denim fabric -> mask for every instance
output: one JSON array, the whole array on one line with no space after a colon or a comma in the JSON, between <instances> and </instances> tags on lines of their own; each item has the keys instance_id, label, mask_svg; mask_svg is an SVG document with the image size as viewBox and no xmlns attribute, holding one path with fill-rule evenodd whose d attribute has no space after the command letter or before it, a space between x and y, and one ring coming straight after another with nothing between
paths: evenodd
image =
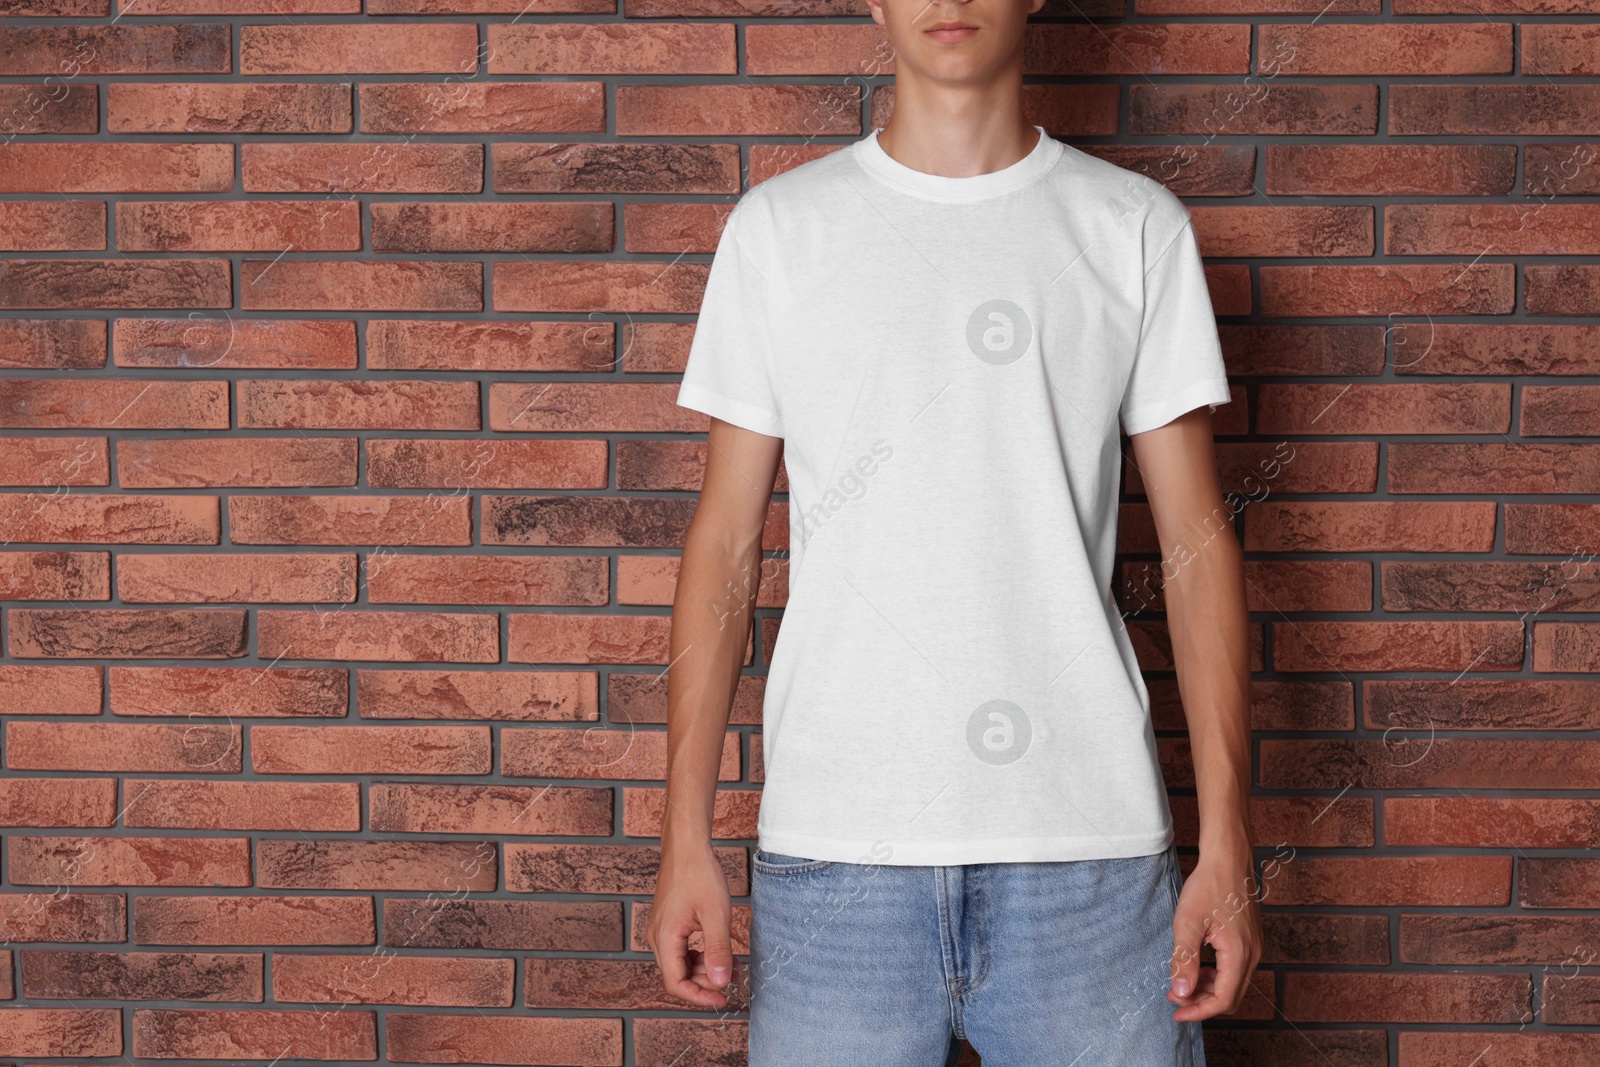
<instances>
[{"instance_id":1,"label":"denim fabric","mask_svg":"<svg viewBox=\"0 0 1600 1067\"><path fill-rule=\"evenodd\" d=\"M1175 847L1151 855L1080 861L923 866L821 861L757 850L753 859L749 1067L938 1067L955 1064L959 1038L966 1038L981 1055L984 1067L1205 1067L1200 1023L1177 1023L1165 994L1170 982L1173 916L1181 881Z\"/></svg>"}]
</instances>

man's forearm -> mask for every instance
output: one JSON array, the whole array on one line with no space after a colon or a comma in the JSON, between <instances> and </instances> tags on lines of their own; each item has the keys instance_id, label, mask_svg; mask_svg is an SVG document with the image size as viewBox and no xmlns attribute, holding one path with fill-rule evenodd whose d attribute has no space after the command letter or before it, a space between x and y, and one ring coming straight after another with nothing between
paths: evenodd
<instances>
[{"instance_id":1,"label":"man's forearm","mask_svg":"<svg viewBox=\"0 0 1600 1067\"><path fill-rule=\"evenodd\" d=\"M710 844L715 796L729 716L749 640L754 604L759 583L760 543L731 545L714 533L691 527L683 553L672 615L668 693L668 738L667 803L662 832L663 847L674 847L678 841Z\"/></svg>"},{"instance_id":2,"label":"man's forearm","mask_svg":"<svg viewBox=\"0 0 1600 1067\"><path fill-rule=\"evenodd\" d=\"M1249 803L1250 782L1249 661L1249 631L1240 548L1231 530L1218 534L1183 564L1164 584L1167 614L1175 664L1190 737L1199 808L1201 854L1236 851L1250 844Z\"/></svg>"}]
</instances>

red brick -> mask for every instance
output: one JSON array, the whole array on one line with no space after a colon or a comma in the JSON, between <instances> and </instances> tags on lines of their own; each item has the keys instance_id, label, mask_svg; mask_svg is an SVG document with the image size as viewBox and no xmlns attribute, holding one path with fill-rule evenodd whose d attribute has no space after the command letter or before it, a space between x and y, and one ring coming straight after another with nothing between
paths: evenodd
<instances>
[{"instance_id":1,"label":"red brick","mask_svg":"<svg viewBox=\"0 0 1600 1067\"><path fill-rule=\"evenodd\" d=\"M383 546L387 548L433 545L466 545L471 543L471 502L465 497L441 496L411 497L352 496L348 497L276 496L230 497L229 502L230 535L234 544L336 545Z\"/></svg>"},{"instance_id":2,"label":"red brick","mask_svg":"<svg viewBox=\"0 0 1600 1067\"><path fill-rule=\"evenodd\" d=\"M117 782L110 778L59 778L11 777L0 780L0 826L45 828L66 827L110 827L117 817Z\"/></svg>"},{"instance_id":3,"label":"red brick","mask_svg":"<svg viewBox=\"0 0 1600 1067\"><path fill-rule=\"evenodd\" d=\"M336 429L479 430L478 383L459 381L322 381L242 380L236 383L239 425L244 428L297 429Z\"/></svg>"},{"instance_id":4,"label":"red brick","mask_svg":"<svg viewBox=\"0 0 1600 1067\"><path fill-rule=\"evenodd\" d=\"M1415 679L1369 680L1363 683L1366 725L1380 729L1395 726L1414 729L1428 727L1455 730L1554 729L1600 729L1600 680L1510 679Z\"/></svg>"},{"instance_id":5,"label":"red brick","mask_svg":"<svg viewBox=\"0 0 1600 1067\"><path fill-rule=\"evenodd\" d=\"M1569 443L1478 442L1467 444L1393 442L1389 446L1389 491L1408 493L1600 493L1600 445Z\"/></svg>"},{"instance_id":6,"label":"red brick","mask_svg":"<svg viewBox=\"0 0 1600 1067\"><path fill-rule=\"evenodd\" d=\"M118 478L122 488L264 487L354 486L357 479L357 442L352 438L310 438L301 436L277 438L181 439L143 439L118 442Z\"/></svg>"},{"instance_id":7,"label":"red brick","mask_svg":"<svg viewBox=\"0 0 1600 1067\"><path fill-rule=\"evenodd\" d=\"M240 307L252 310L480 311L483 306L483 267L479 263L433 261L395 262L304 260L244 260L241 265Z\"/></svg>"},{"instance_id":8,"label":"red brick","mask_svg":"<svg viewBox=\"0 0 1600 1067\"><path fill-rule=\"evenodd\" d=\"M605 121L605 85L599 81L526 82L457 82L453 84L421 83L388 83L361 85L362 132L402 134L489 133L547 134L554 133L604 133ZM540 12L549 13L555 9L546 5ZM475 0L481 7L488 0Z\"/></svg>"},{"instance_id":9,"label":"red brick","mask_svg":"<svg viewBox=\"0 0 1600 1067\"><path fill-rule=\"evenodd\" d=\"M244 610L146 610L12 609L8 615L11 625L7 649L15 657L77 658L92 657L145 658L183 657L204 658L234 658L245 654L247 622Z\"/></svg>"},{"instance_id":10,"label":"red brick","mask_svg":"<svg viewBox=\"0 0 1600 1067\"><path fill-rule=\"evenodd\" d=\"M1391 136L1444 135L1516 135L1539 136L1592 135L1593 126L1581 117L1600 102L1600 85L1501 84L1396 84L1390 88L1388 132Z\"/></svg>"},{"instance_id":11,"label":"red brick","mask_svg":"<svg viewBox=\"0 0 1600 1067\"><path fill-rule=\"evenodd\" d=\"M592 721L598 720L597 675L590 671L357 670L357 707L362 718L415 718L513 720Z\"/></svg>"},{"instance_id":12,"label":"red brick","mask_svg":"<svg viewBox=\"0 0 1600 1067\"><path fill-rule=\"evenodd\" d=\"M1415 788L1481 788L1484 781L1494 780L1498 789L1587 789L1586 782L1600 780L1600 773L1568 765L1600 747L1587 740L1489 740L1433 737L1423 733L1410 736L1395 735L1367 740L1263 740L1261 784L1270 789L1342 789L1353 786L1378 789Z\"/></svg>"},{"instance_id":13,"label":"red brick","mask_svg":"<svg viewBox=\"0 0 1600 1067\"><path fill-rule=\"evenodd\" d=\"M110 554L102 552L19 551L0 551L0 599L16 601L37 600L109 600Z\"/></svg>"},{"instance_id":14,"label":"red brick","mask_svg":"<svg viewBox=\"0 0 1600 1067\"><path fill-rule=\"evenodd\" d=\"M258 667L146 667L114 666L110 668L111 710L115 715L140 716L183 715L197 717L220 715L243 717L343 717L349 704L346 671L340 667L297 668L274 665L269 669Z\"/></svg>"},{"instance_id":15,"label":"red brick","mask_svg":"<svg viewBox=\"0 0 1600 1067\"><path fill-rule=\"evenodd\" d=\"M502 432L687 432L707 429L709 421L705 416L675 404L676 386L655 384L565 382L495 383L489 387L490 428Z\"/></svg>"},{"instance_id":16,"label":"red brick","mask_svg":"<svg viewBox=\"0 0 1600 1067\"><path fill-rule=\"evenodd\" d=\"M736 145L663 143L611 144L600 142L501 144L493 145L494 188L501 193L656 193L699 194L735 193L740 190L739 150Z\"/></svg>"},{"instance_id":17,"label":"red brick","mask_svg":"<svg viewBox=\"0 0 1600 1067\"><path fill-rule=\"evenodd\" d=\"M48 319L0 318L0 367L67 369L84 369L102 367L106 362L106 324L101 320L52 318ZM5 157L0 149L0 160Z\"/></svg>"},{"instance_id":18,"label":"red brick","mask_svg":"<svg viewBox=\"0 0 1600 1067\"><path fill-rule=\"evenodd\" d=\"M1593 858L1525 857L1519 865L1517 901L1524 908L1600 908L1600 880L1595 879L1600 870L1600 862Z\"/></svg>"},{"instance_id":19,"label":"red brick","mask_svg":"<svg viewBox=\"0 0 1600 1067\"><path fill-rule=\"evenodd\" d=\"M93 134L99 130L98 88L92 84L73 84L55 80L43 83L11 83L0 86L0 133L8 136L50 134ZM6 10L5 5L0 4L0 11Z\"/></svg>"},{"instance_id":20,"label":"red brick","mask_svg":"<svg viewBox=\"0 0 1600 1067\"><path fill-rule=\"evenodd\" d=\"M256 844L258 883L262 888L367 890L386 891L493 892L497 886L497 850L491 842L354 841L289 839L265 839Z\"/></svg>"},{"instance_id":21,"label":"red brick","mask_svg":"<svg viewBox=\"0 0 1600 1067\"><path fill-rule=\"evenodd\" d=\"M133 937L136 942L148 945L369 945L375 942L375 921L372 897L273 896L253 894L241 896L137 896L133 904Z\"/></svg>"},{"instance_id":22,"label":"red brick","mask_svg":"<svg viewBox=\"0 0 1600 1067\"><path fill-rule=\"evenodd\" d=\"M65 541L77 544L216 544L218 540L218 501L212 496L125 496L119 493L72 494L34 493L0 493L0 523L14 544L48 541Z\"/></svg>"},{"instance_id":23,"label":"red brick","mask_svg":"<svg viewBox=\"0 0 1600 1067\"><path fill-rule=\"evenodd\" d=\"M481 145L457 144L375 142L355 144L320 143L248 144L242 148L243 189L250 192L443 193L477 193L483 190L484 154ZM4 156L0 154L0 183L5 179Z\"/></svg>"},{"instance_id":24,"label":"red brick","mask_svg":"<svg viewBox=\"0 0 1600 1067\"><path fill-rule=\"evenodd\" d=\"M369 560L367 572L368 600L372 603L520 605L569 605L604 606L609 598L608 560L602 556L490 556L393 554Z\"/></svg>"},{"instance_id":25,"label":"red brick","mask_svg":"<svg viewBox=\"0 0 1600 1067\"><path fill-rule=\"evenodd\" d=\"M611 365L615 331L609 322L463 322L386 319L369 322L367 333L367 367L382 370L505 371L592 371L605 369Z\"/></svg>"},{"instance_id":26,"label":"red brick","mask_svg":"<svg viewBox=\"0 0 1600 1067\"><path fill-rule=\"evenodd\" d=\"M240 30L240 73L245 76L343 73L381 74L434 73L468 75L477 72L477 34L475 24L436 23L423 24L320 25L246 25Z\"/></svg>"},{"instance_id":27,"label":"red brick","mask_svg":"<svg viewBox=\"0 0 1600 1067\"><path fill-rule=\"evenodd\" d=\"M435 1063L443 1056L453 1061L492 1064L540 1063L619 1067L622 1063L622 1020L618 1018L569 1018L514 1016L415 1014L389 1012L385 1020L385 1039L390 1061L404 1063Z\"/></svg>"},{"instance_id":28,"label":"red brick","mask_svg":"<svg viewBox=\"0 0 1600 1067\"><path fill-rule=\"evenodd\" d=\"M21 885L133 886L251 886L250 841L244 838L76 837L59 836L35 837L13 835L9 841L9 874L12 882Z\"/></svg>"},{"instance_id":29,"label":"red brick","mask_svg":"<svg viewBox=\"0 0 1600 1067\"><path fill-rule=\"evenodd\" d=\"M460 958L387 954L380 958L350 954L324 955L279 953L274 958L273 991L274 1001L347 1004L375 1003L414 1006L476 1007L511 1007L516 963L510 959Z\"/></svg>"},{"instance_id":30,"label":"red brick","mask_svg":"<svg viewBox=\"0 0 1600 1067\"><path fill-rule=\"evenodd\" d=\"M95 666L49 666L14 664L0 664L0 706L4 706L9 714L36 715L96 715L100 713L103 694L102 668Z\"/></svg>"},{"instance_id":31,"label":"red brick","mask_svg":"<svg viewBox=\"0 0 1600 1067\"><path fill-rule=\"evenodd\" d=\"M1511 194L1515 184L1516 162L1515 146L1475 144L1428 145L1424 144L1270 144L1265 147L1266 179L1265 192L1270 195L1445 196ZM1473 323L1471 330L1484 329Z\"/></svg>"},{"instance_id":32,"label":"red brick","mask_svg":"<svg viewBox=\"0 0 1600 1067\"><path fill-rule=\"evenodd\" d=\"M112 1008L47 1009L43 1008L5 1008L6 1026L0 1032L0 1055L53 1057L62 1056L102 1057L122 1055L121 1010Z\"/></svg>"},{"instance_id":33,"label":"red brick","mask_svg":"<svg viewBox=\"0 0 1600 1067\"><path fill-rule=\"evenodd\" d=\"M234 184L234 146L223 144L139 143L13 143L0 145L0 193L48 193L53 195L79 193L228 192Z\"/></svg>"},{"instance_id":34,"label":"red brick","mask_svg":"<svg viewBox=\"0 0 1600 1067\"><path fill-rule=\"evenodd\" d=\"M367 441L367 484L373 488L516 489L604 489L608 483L608 444L603 440L376 439Z\"/></svg>"},{"instance_id":35,"label":"red brick","mask_svg":"<svg viewBox=\"0 0 1600 1067\"><path fill-rule=\"evenodd\" d=\"M863 132L859 118L861 90L855 85L836 84L654 85L629 83L618 85L616 92L616 131L619 136L855 136Z\"/></svg>"},{"instance_id":36,"label":"red brick","mask_svg":"<svg viewBox=\"0 0 1600 1067\"><path fill-rule=\"evenodd\" d=\"M36 428L105 427L123 429L178 428L193 429L226 429L228 425L228 384L220 381L160 381L27 378L0 380L0 393L6 400L0 407L0 426Z\"/></svg>"},{"instance_id":37,"label":"red brick","mask_svg":"<svg viewBox=\"0 0 1600 1067\"><path fill-rule=\"evenodd\" d=\"M264 610L258 613L258 656L269 659L384 660L414 662L499 662L499 623L498 614L394 611L302 611Z\"/></svg>"},{"instance_id":38,"label":"red brick","mask_svg":"<svg viewBox=\"0 0 1600 1067\"><path fill-rule=\"evenodd\" d=\"M546 727L506 729L501 732L502 773L509 777L662 780L666 775L666 732L634 728L578 730ZM740 757L737 733L725 735L719 766L719 781L737 781L739 776Z\"/></svg>"},{"instance_id":39,"label":"red brick","mask_svg":"<svg viewBox=\"0 0 1600 1067\"><path fill-rule=\"evenodd\" d=\"M162 15L195 14L199 15L248 14L281 15L306 14L359 14L361 0L118 0L120 12L125 14Z\"/></svg>"},{"instance_id":40,"label":"red brick","mask_svg":"<svg viewBox=\"0 0 1600 1067\"><path fill-rule=\"evenodd\" d=\"M1401 846L1500 848L1582 848L1590 845L1595 818L1600 817L1600 801L1585 799L1450 796L1384 797L1385 842Z\"/></svg>"},{"instance_id":41,"label":"red brick","mask_svg":"<svg viewBox=\"0 0 1600 1067\"><path fill-rule=\"evenodd\" d=\"M76 78L81 75L194 73L223 74L231 72L230 27L224 24L155 25L123 23L107 25L0 28L0 63L10 75L45 74Z\"/></svg>"},{"instance_id":42,"label":"red brick","mask_svg":"<svg viewBox=\"0 0 1600 1067\"><path fill-rule=\"evenodd\" d=\"M1268 266L1260 267L1261 313L1268 316L1302 316L1471 315L1508 314L1515 310L1513 265L1507 264L1400 264L1396 265Z\"/></svg>"},{"instance_id":43,"label":"red brick","mask_svg":"<svg viewBox=\"0 0 1600 1067\"><path fill-rule=\"evenodd\" d=\"M62 771L176 773L228 773L242 770L240 727L229 725L190 722L181 724L63 723L12 721L6 724L7 766L12 769Z\"/></svg>"},{"instance_id":44,"label":"red brick","mask_svg":"<svg viewBox=\"0 0 1600 1067\"><path fill-rule=\"evenodd\" d=\"M507 658L510 662L574 663L665 664L668 660L671 619L665 615L637 616L554 614L518 614L509 616Z\"/></svg>"},{"instance_id":45,"label":"red brick","mask_svg":"<svg viewBox=\"0 0 1600 1067\"><path fill-rule=\"evenodd\" d=\"M1380 75L1426 76L1512 73L1512 27L1509 23L1465 22L1445 24L1296 24L1261 25L1258 30L1258 47L1262 56L1272 55L1272 69L1296 76L1312 75L1335 76Z\"/></svg>"},{"instance_id":46,"label":"red brick","mask_svg":"<svg viewBox=\"0 0 1600 1067\"><path fill-rule=\"evenodd\" d=\"M663 270L663 264L609 260L584 262L563 260L509 260L496 263L493 280L493 310L503 312L596 312L656 314L696 314L709 267L703 263L675 263Z\"/></svg>"},{"instance_id":47,"label":"red brick","mask_svg":"<svg viewBox=\"0 0 1600 1067\"><path fill-rule=\"evenodd\" d=\"M349 134L352 129L352 87L347 84L317 84L113 83L108 87L107 130L117 133L307 134ZM141 0L138 13L155 14L149 0ZM206 9L207 14L216 13L214 4Z\"/></svg>"},{"instance_id":48,"label":"red brick","mask_svg":"<svg viewBox=\"0 0 1600 1067\"><path fill-rule=\"evenodd\" d=\"M1506 551L1510 553L1569 554L1600 550L1600 527L1596 521L1600 516L1600 506L1589 504L1509 504L1505 506L1506 530Z\"/></svg>"},{"instance_id":49,"label":"red brick","mask_svg":"<svg viewBox=\"0 0 1600 1067\"><path fill-rule=\"evenodd\" d=\"M0 439L0 486L104 486L109 484L108 446L105 437L27 437L10 436Z\"/></svg>"},{"instance_id":50,"label":"red brick","mask_svg":"<svg viewBox=\"0 0 1600 1067\"><path fill-rule=\"evenodd\" d=\"M1600 1059L1600 1035L1592 1034L1518 1031L1496 1032L1493 1042L1493 1058L1483 1058L1487 1045L1481 1032L1401 1032L1399 1036L1400 1067L1449 1067L1454 1064L1470 1063L1475 1056L1487 1067L1541 1067L1554 1063L1574 1065Z\"/></svg>"},{"instance_id":51,"label":"red brick","mask_svg":"<svg viewBox=\"0 0 1600 1067\"><path fill-rule=\"evenodd\" d=\"M210 367L261 369L355 369L357 359L355 323L348 321L273 319L241 319L230 314L219 319L184 319L118 318L114 328L116 366L160 368Z\"/></svg>"},{"instance_id":52,"label":"red brick","mask_svg":"<svg viewBox=\"0 0 1600 1067\"><path fill-rule=\"evenodd\" d=\"M1530 982L1526 974L1324 973L1295 971L1284 974L1283 1016L1291 1022L1348 1022L1513 1023L1522 1019L1530 1003Z\"/></svg>"},{"instance_id":53,"label":"red brick","mask_svg":"<svg viewBox=\"0 0 1600 1067\"><path fill-rule=\"evenodd\" d=\"M1590 623L1551 623L1541 622L1534 625L1534 670L1541 672L1594 672L1600 669L1600 626Z\"/></svg>"},{"instance_id":54,"label":"red brick","mask_svg":"<svg viewBox=\"0 0 1600 1067\"><path fill-rule=\"evenodd\" d=\"M1370 84L1274 84L1267 94L1241 92L1237 82L1221 84L1177 84L1153 83L1131 85L1128 106L1128 132L1136 134L1177 135L1208 135L1226 128L1228 135L1372 136L1378 132L1378 87ZM1261 98L1251 107L1251 97Z\"/></svg>"},{"instance_id":55,"label":"red brick","mask_svg":"<svg viewBox=\"0 0 1600 1067\"><path fill-rule=\"evenodd\" d=\"M538 497L528 496L484 496L482 542L486 545L575 545L605 547L680 547L693 513L693 501L659 498Z\"/></svg>"},{"instance_id":56,"label":"red brick","mask_svg":"<svg viewBox=\"0 0 1600 1067\"><path fill-rule=\"evenodd\" d=\"M1521 392L1522 405L1519 423L1520 432L1526 436L1600 436L1600 388L1575 386L1528 386Z\"/></svg>"},{"instance_id":57,"label":"red brick","mask_svg":"<svg viewBox=\"0 0 1600 1067\"><path fill-rule=\"evenodd\" d=\"M161 252L267 251L272 253L359 250L362 245L359 205L353 202L298 201L198 202L183 201L123 202L116 204L117 248L122 251Z\"/></svg>"},{"instance_id":58,"label":"red brick","mask_svg":"<svg viewBox=\"0 0 1600 1067\"><path fill-rule=\"evenodd\" d=\"M377 726L341 727L257 726L252 731L253 770L266 774L449 774L460 775L489 773L492 769L489 728L476 726L437 727L431 726L407 727Z\"/></svg>"},{"instance_id":59,"label":"red brick","mask_svg":"<svg viewBox=\"0 0 1600 1067\"><path fill-rule=\"evenodd\" d=\"M1401 915L1398 959L1405 963L1521 965L1531 963L1569 965L1578 961L1579 946L1592 938L1596 923L1592 916L1461 913Z\"/></svg>"},{"instance_id":60,"label":"red brick","mask_svg":"<svg viewBox=\"0 0 1600 1067\"><path fill-rule=\"evenodd\" d=\"M614 248L615 233L611 203L562 202L558 203L458 203L372 204L372 249L381 252L506 252L607 252Z\"/></svg>"},{"instance_id":61,"label":"red brick","mask_svg":"<svg viewBox=\"0 0 1600 1067\"><path fill-rule=\"evenodd\" d=\"M102 250L106 248L106 206L99 202L58 200L42 202L0 202L0 251L37 251Z\"/></svg>"},{"instance_id":62,"label":"red brick","mask_svg":"<svg viewBox=\"0 0 1600 1067\"><path fill-rule=\"evenodd\" d=\"M748 1048L748 1023L739 1019L689 1020L674 1018L636 1018L633 1025L636 1062L642 1067L668 1067L676 1060L682 1063L686 1051L692 1050L693 1062L710 1063L740 1055L739 1050Z\"/></svg>"},{"instance_id":63,"label":"red brick","mask_svg":"<svg viewBox=\"0 0 1600 1067\"><path fill-rule=\"evenodd\" d=\"M735 28L732 24L703 22L677 25L658 23L491 24L488 33L488 70L495 75L613 74L618 75L665 74L733 74L737 72Z\"/></svg>"},{"instance_id":64,"label":"red brick","mask_svg":"<svg viewBox=\"0 0 1600 1067\"><path fill-rule=\"evenodd\" d=\"M653 846L628 845L511 843L506 848L506 888L513 892L617 893L650 893L654 884L660 863L660 849ZM713 851L729 879L733 896L743 896L748 887L744 848L717 847Z\"/></svg>"},{"instance_id":65,"label":"red brick","mask_svg":"<svg viewBox=\"0 0 1600 1067\"><path fill-rule=\"evenodd\" d=\"M1262 385L1258 391L1256 431L1265 434L1463 434L1504 433L1511 428L1511 390L1508 384L1465 383L1409 384L1344 384Z\"/></svg>"},{"instance_id":66,"label":"red brick","mask_svg":"<svg viewBox=\"0 0 1600 1067\"><path fill-rule=\"evenodd\" d=\"M1487 561L1463 563L1398 561L1383 563L1383 607L1389 611L1510 611L1526 613L1550 610L1593 610L1600 606L1600 568L1594 563L1506 563Z\"/></svg>"},{"instance_id":67,"label":"red brick","mask_svg":"<svg viewBox=\"0 0 1600 1067\"><path fill-rule=\"evenodd\" d=\"M6 273L0 276L0 308L218 308L232 305L230 266L222 260L80 260L52 259L48 260L11 260Z\"/></svg>"},{"instance_id":68,"label":"red brick","mask_svg":"<svg viewBox=\"0 0 1600 1067\"><path fill-rule=\"evenodd\" d=\"M1505 906L1511 903L1512 862L1509 856L1312 857L1286 862L1272 883L1270 902L1276 905L1405 906L1463 907L1468 906Z\"/></svg>"},{"instance_id":69,"label":"red brick","mask_svg":"<svg viewBox=\"0 0 1600 1067\"><path fill-rule=\"evenodd\" d=\"M1493 502L1372 502L1266 501L1250 507L1243 538L1244 549L1254 551L1486 552L1493 548L1496 509Z\"/></svg>"},{"instance_id":70,"label":"red brick","mask_svg":"<svg viewBox=\"0 0 1600 1067\"><path fill-rule=\"evenodd\" d=\"M357 831L361 829L360 786L356 783L312 782L247 782L129 778L124 787L129 798L123 824L132 827L179 829L272 831Z\"/></svg>"},{"instance_id":71,"label":"red brick","mask_svg":"<svg viewBox=\"0 0 1600 1067\"><path fill-rule=\"evenodd\" d=\"M527 960L524 1005L530 1008L567 1009L581 1007L589 1009L672 1011L683 1004L665 991L658 965L652 960L559 959L540 958ZM748 1011L748 982L736 981L725 992L730 1000L725 1011Z\"/></svg>"},{"instance_id":72,"label":"red brick","mask_svg":"<svg viewBox=\"0 0 1600 1067\"><path fill-rule=\"evenodd\" d=\"M1519 204L1452 204L1448 205L1404 204L1388 206L1385 212L1385 246L1392 255L1475 255L1486 249L1505 255L1593 254L1600 246L1595 213L1587 204L1541 204L1535 211Z\"/></svg>"},{"instance_id":73,"label":"red brick","mask_svg":"<svg viewBox=\"0 0 1600 1067\"><path fill-rule=\"evenodd\" d=\"M743 789L718 790L714 796L712 818L712 837L718 840L756 838L761 795L759 791ZM659 837L667 810L666 791L662 789L640 788L624 788L624 835L631 837Z\"/></svg>"},{"instance_id":74,"label":"red brick","mask_svg":"<svg viewBox=\"0 0 1600 1067\"><path fill-rule=\"evenodd\" d=\"M612 832L612 788L493 785L379 784L370 787L372 831L386 833L466 834L499 836L541 835L609 836Z\"/></svg>"},{"instance_id":75,"label":"red brick","mask_svg":"<svg viewBox=\"0 0 1600 1067\"><path fill-rule=\"evenodd\" d=\"M389 899L384 912L384 945L394 948L425 948L574 951L620 951L623 947L620 902L585 902L467 899L437 901L415 898Z\"/></svg>"},{"instance_id":76,"label":"red brick","mask_svg":"<svg viewBox=\"0 0 1600 1067\"><path fill-rule=\"evenodd\" d=\"M259 1009L243 1010L136 1009L133 1014L133 1055L154 1058L237 1058L267 1060L277 1057L334 1061L376 1060L376 1013L352 1009L335 1013Z\"/></svg>"},{"instance_id":77,"label":"red brick","mask_svg":"<svg viewBox=\"0 0 1600 1067\"><path fill-rule=\"evenodd\" d=\"M261 1001L263 997L263 956L249 953L84 952L26 950L20 953L25 995L31 998L53 998L118 1000L198 1000Z\"/></svg>"},{"instance_id":78,"label":"red brick","mask_svg":"<svg viewBox=\"0 0 1600 1067\"><path fill-rule=\"evenodd\" d=\"M1524 625L1519 621L1485 621L1315 622L1305 621L1274 624L1274 666L1280 670L1326 671L1330 670L1387 671L1425 670L1442 671L1517 670L1523 663Z\"/></svg>"},{"instance_id":79,"label":"red brick","mask_svg":"<svg viewBox=\"0 0 1600 1067\"><path fill-rule=\"evenodd\" d=\"M356 559L353 554L327 555L305 553L196 555L164 554L124 554L118 558L118 595L126 603L194 603L217 602L280 603L324 603L353 602L356 598Z\"/></svg>"},{"instance_id":80,"label":"red brick","mask_svg":"<svg viewBox=\"0 0 1600 1067\"><path fill-rule=\"evenodd\" d=\"M9 942L53 942L62 943L121 942L126 940L126 903L121 893L72 893L43 895L37 892L23 893L0 893L0 934Z\"/></svg>"}]
</instances>

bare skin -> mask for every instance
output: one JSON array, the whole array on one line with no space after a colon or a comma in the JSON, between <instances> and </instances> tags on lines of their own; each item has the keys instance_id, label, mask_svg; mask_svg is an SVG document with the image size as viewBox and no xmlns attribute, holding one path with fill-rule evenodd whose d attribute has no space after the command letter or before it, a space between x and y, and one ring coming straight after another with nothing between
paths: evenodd
<instances>
[{"instance_id":1,"label":"bare skin","mask_svg":"<svg viewBox=\"0 0 1600 1067\"><path fill-rule=\"evenodd\" d=\"M1162 547L1165 606L1193 754L1201 828L1199 862L1185 880L1174 921L1173 983L1167 994L1178 1021L1198 1021L1241 1008L1262 944L1249 819L1249 642L1241 554L1220 487L1208 409L1202 408L1130 439ZM669 675L667 810L663 824L661 866L646 933L668 993L693 1005L724 1009L733 972L730 887L712 848L712 813L720 754L741 665L745 662L761 568L761 538L783 442L712 418L705 480L685 544L674 604ZM885 27L896 53L896 105L878 142L896 160L921 171L957 177L993 172L1023 158L1037 141L1020 103L1024 21L1044 0L867 0L874 20ZM1200 967L1201 943L1215 950L1217 967ZM704 937L704 951L687 948L694 932Z\"/></svg>"}]
</instances>

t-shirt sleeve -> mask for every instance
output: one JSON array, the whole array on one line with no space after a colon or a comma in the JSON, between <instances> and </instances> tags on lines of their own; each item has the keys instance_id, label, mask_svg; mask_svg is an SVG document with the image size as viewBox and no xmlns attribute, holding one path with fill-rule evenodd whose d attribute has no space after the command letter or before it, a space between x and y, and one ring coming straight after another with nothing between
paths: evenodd
<instances>
[{"instance_id":1,"label":"t-shirt sleeve","mask_svg":"<svg viewBox=\"0 0 1600 1067\"><path fill-rule=\"evenodd\" d=\"M1120 412L1126 434L1133 435L1162 426L1205 403L1213 410L1231 398L1215 319L1192 222L1180 200L1170 197L1182 218L1176 233L1164 246L1154 249L1156 257L1144 270L1144 307L1139 342Z\"/></svg>"},{"instance_id":2,"label":"t-shirt sleeve","mask_svg":"<svg viewBox=\"0 0 1600 1067\"><path fill-rule=\"evenodd\" d=\"M685 370L675 403L767 436L782 437L770 339L767 279L755 263L742 232L742 201L726 219L707 280Z\"/></svg>"}]
</instances>

